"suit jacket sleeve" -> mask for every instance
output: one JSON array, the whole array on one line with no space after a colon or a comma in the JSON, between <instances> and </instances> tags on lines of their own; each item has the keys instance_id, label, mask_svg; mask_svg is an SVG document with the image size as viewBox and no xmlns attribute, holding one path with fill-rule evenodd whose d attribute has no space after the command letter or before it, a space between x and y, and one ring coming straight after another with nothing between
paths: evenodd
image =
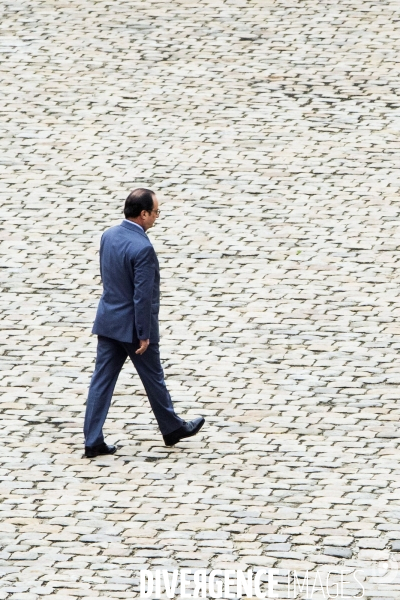
<instances>
[{"instance_id":1,"label":"suit jacket sleeve","mask_svg":"<svg viewBox=\"0 0 400 600\"><path fill-rule=\"evenodd\" d=\"M133 298L135 310L135 324L138 340L146 340L150 338L151 311L152 309L152 297L156 270L155 253L152 246L148 246L140 251L136 256L134 262L134 298Z\"/></svg>"},{"instance_id":2,"label":"suit jacket sleeve","mask_svg":"<svg viewBox=\"0 0 400 600\"><path fill-rule=\"evenodd\" d=\"M102 264L103 245L104 233L103 233L101 237L100 244L99 257L100 269L100 273L101 281L103 281Z\"/></svg>"}]
</instances>

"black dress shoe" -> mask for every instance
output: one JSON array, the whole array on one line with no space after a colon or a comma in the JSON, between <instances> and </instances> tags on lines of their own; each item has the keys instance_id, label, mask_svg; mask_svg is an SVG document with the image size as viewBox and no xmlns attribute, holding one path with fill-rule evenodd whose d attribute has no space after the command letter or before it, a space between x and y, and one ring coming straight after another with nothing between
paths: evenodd
<instances>
[{"instance_id":1,"label":"black dress shoe","mask_svg":"<svg viewBox=\"0 0 400 600\"><path fill-rule=\"evenodd\" d=\"M193 436L198 433L202 426L204 425L205 421L204 417L200 417L188 422L184 422L182 426L176 430L170 433L163 436L164 442L166 446L173 446L182 439Z\"/></svg>"},{"instance_id":2,"label":"black dress shoe","mask_svg":"<svg viewBox=\"0 0 400 600\"><path fill-rule=\"evenodd\" d=\"M105 455L114 454L117 450L116 446L112 445L108 445L104 442L92 447L85 446L85 458L92 458L101 455Z\"/></svg>"}]
</instances>

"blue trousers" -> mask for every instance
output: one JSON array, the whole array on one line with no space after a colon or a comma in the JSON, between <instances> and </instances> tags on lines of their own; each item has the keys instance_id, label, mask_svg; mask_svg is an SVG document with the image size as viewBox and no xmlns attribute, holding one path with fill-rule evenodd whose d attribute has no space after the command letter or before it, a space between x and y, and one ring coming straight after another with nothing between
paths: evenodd
<instances>
[{"instance_id":1,"label":"blue trousers","mask_svg":"<svg viewBox=\"0 0 400 600\"><path fill-rule=\"evenodd\" d=\"M104 439L102 428L108 413L114 389L120 372L128 356L131 360L139 375L162 434L165 435L174 431L182 426L183 420L175 413L170 395L165 384L163 371L160 360L159 344L150 344L144 354L140 355L135 354L140 342L132 343L120 342L104 336L98 336L97 355L95 369L91 381L87 400L84 426L85 446L91 447L102 443Z\"/></svg>"}]
</instances>

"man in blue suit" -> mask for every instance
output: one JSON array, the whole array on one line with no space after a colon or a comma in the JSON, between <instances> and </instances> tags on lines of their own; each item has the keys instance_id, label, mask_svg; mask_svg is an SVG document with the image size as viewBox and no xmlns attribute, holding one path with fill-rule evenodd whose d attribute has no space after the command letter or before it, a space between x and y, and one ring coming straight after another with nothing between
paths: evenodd
<instances>
[{"instance_id":1,"label":"man in blue suit","mask_svg":"<svg viewBox=\"0 0 400 600\"><path fill-rule=\"evenodd\" d=\"M164 440L165 446L172 446L182 439L196 434L205 422L203 416L186 423L175 413L170 395L165 385L163 371L160 361L158 316L160 299L160 279L158 259L146 231L153 226L160 213L156 196L150 189L136 189L131 192L126 200L124 210L125 218L121 224L105 231L101 239L100 250L100 268L103 290L92 332L98 336L97 359L88 394L84 427L85 443L85 456L91 458L99 455L113 454L117 447L105 444L102 430L110 405L117 378L127 357L131 359L141 379Z\"/></svg>"}]
</instances>

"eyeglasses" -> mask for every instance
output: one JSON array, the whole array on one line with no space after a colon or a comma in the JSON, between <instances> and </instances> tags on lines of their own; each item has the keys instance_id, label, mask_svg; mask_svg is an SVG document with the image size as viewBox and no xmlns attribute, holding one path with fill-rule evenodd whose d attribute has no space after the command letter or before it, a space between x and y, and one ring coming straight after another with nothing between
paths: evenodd
<instances>
[{"instance_id":1,"label":"eyeglasses","mask_svg":"<svg viewBox=\"0 0 400 600\"><path fill-rule=\"evenodd\" d=\"M158 209L156 210L154 209L149 212L152 212L150 213L155 212L158 217L160 214L160 210Z\"/></svg>"}]
</instances>

